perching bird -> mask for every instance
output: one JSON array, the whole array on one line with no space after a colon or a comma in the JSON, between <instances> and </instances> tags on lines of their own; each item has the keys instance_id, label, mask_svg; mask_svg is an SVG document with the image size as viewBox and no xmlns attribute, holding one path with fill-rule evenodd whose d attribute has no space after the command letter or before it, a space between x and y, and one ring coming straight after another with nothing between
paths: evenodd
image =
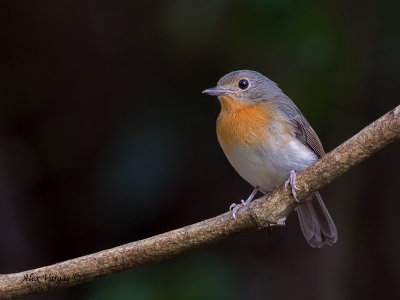
<instances>
[{"instance_id":1,"label":"perching bird","mask_svg":"<svg viewBox=\"0 0 400 300\"><path fill-rule=\"evenodd\" d=\"M277 84L258 72L247 70L241 70L232 72L222 77L215 88L206 89L202 92L219 98L221 105L221 111L217 120L217 135L219 143L230 163L241 176L255 188L253 192L248 199L240 204L231 205L234 218L239 208L250 203L258 190L266 194L279 185L286 181L285 185L290 184L295 198L297 188L295 184L296 172L302 171L324 155L324 150L317 135L291 99L283 93ZM338 240L336 227L318 191L309 199L297 207L297 211L302 231L309 245L313 247L320 247L326 244L331 245Z\"/></svg>"}]
</instances>

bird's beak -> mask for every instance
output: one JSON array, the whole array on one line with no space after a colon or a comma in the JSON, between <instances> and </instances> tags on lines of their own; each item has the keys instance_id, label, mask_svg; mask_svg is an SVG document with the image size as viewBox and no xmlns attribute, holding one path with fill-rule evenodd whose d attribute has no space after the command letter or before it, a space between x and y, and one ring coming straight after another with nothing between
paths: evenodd
<instances>
[{"instance_id":1,"label":"bird's beak","mask_svg":"<svg viewBox=\"0 0 400 300\"><path fill-rule=\"evenodd\" d=\"M220 88L214 87L216 88L211 88L203 90L202 92L203 94L207 94L213 96L219 96L224 95L230 92L230 90Z\"/></svg>"}]
</instances>

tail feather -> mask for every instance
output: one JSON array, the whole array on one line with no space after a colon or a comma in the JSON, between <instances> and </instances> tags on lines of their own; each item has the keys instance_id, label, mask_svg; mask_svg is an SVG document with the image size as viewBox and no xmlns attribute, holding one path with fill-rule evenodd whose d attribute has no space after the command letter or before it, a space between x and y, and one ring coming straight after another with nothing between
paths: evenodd
<instances>
[{"instance_id":1,"label":"tail feather","mask_svg":"<svg viewBox=\"0 0 400 300\"><path fill-rule=\"evenodd\" d=\"M319 248L326 244L330 246L337 241L338 237L336 227L325 205L319 192L316 192L311 199L306 201L296 208L297 211L301 228L305 238L311 247L317 247Z\"/></svg>"}]
</instances>

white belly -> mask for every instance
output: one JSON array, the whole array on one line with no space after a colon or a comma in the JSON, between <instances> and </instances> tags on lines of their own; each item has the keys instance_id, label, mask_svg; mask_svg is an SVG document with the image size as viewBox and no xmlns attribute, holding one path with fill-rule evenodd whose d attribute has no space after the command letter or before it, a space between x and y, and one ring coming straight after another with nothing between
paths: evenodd
<instances>
[{"instance_id":1,"label":"white belly","mask_svg":"<svg viewBox=\"0 0 400 300\"><path fill-rule=\"evenodd\" d=\"M227 147L221 145L228 159L237 172L248 182L255 187L259 186L263 192L271 191L278 185L284 182L289 176L291 170L299 171L303 170L313 163L318 159L315 153L295 138L291 137L290 138L263 145L259 147L254 147L246 145L239 145Z\"/></svg>"}]
</instances>

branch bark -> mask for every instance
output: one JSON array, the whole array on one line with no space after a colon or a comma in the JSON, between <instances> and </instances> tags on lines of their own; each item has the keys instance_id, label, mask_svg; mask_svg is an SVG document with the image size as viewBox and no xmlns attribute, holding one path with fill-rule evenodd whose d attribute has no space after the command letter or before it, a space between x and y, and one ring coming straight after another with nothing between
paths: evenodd
<instances>
[{"instance_id":1,"label":"branch bark","mask_svg":"<svg viewBox=\"0 0 400 300\"><path fill-rule=\"evenodd\" d=\"M296 204L290 192L281 185L272 193L267 202L265 196L255 200L246 208L240 209L237 215L237 220L233 219L230 212L181 228L145 239L51 265L18 273L0 275L0 299L10 299L60 288L64 288L93 280L99 277L174 257L197 247L204 246L243 232L260 229L272 229L283 226L286 218L294 208ZM303 202L311 193L320 189L365 159L394 141L400 139L400 105L365 128L357 134L336 148L297 176L296 184L301 189L297 193L298 199Z\"/></svg>"}]
</instances>

